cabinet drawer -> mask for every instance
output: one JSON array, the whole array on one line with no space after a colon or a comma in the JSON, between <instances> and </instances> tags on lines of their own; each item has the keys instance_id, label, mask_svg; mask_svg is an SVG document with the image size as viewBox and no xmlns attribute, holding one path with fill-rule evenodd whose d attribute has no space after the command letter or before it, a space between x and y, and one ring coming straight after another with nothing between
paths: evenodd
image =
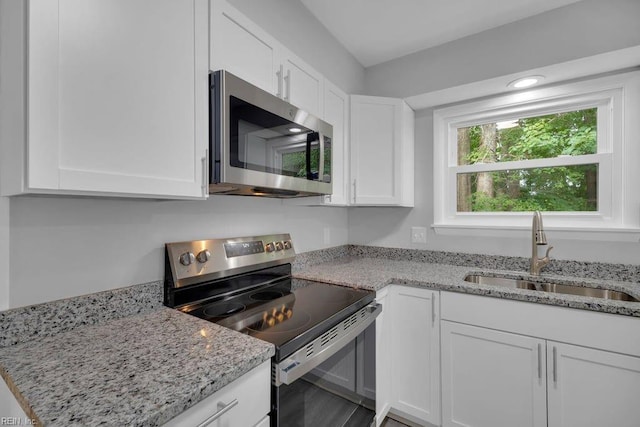
<instances>
[{"instance_id":1,"label":"cabinet drawer","mask_svg":"<svg viewBox=\"0 0 640 427\"><path fill-rule=\"evenodd\" d=\"M255 426L264 422L264 418L270 411L270 360L266 362L236 380L174 418L163 426L168 427L198 426L224 408L230 406L228 410L216 420L207 425L211 427ZM237 404L233 404L237 399Z\"/></svg>"},{"instance_id":2,"label":"cabinet drawer","mask_svg":"<svg viewBox=\"0 0 640 427\"><path fill-rule=\"evenodd\" d=\"M640 340L634 339L640 327L640 318L534 303L448 292L441 292L441 319L499 330L605 350L636 356L640 356Z\"/></svg>"}]
</instances>

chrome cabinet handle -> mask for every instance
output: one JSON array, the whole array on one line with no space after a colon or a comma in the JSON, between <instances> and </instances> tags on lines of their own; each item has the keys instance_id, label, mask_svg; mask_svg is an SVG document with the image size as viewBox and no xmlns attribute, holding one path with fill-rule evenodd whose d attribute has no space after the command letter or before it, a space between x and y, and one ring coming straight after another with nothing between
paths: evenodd
<instances>
[{"instance_id":1,"label":"chrome cabinet handle","mask_svg":"<svg viewBox=\"0 0 640 427\"><path fill-rule=\"evenodd\" d=\"M276 73L277 79L277 91L276 96L280 98L284 97L283 96L283 66L281 63L279 69Z\"/></svg>"},{"instance_id":2,"label":"chrome cabinet handle","mask_svg":"<svg viewBox=\"0 0 640 427\"><path fill-rule=\"evenodd\" d=\"M552 352L553 350L553 381L557 386L557 349L554 345Z\"/></svg>"},{"instance_id":3,"label":"chrome cabinet handle","mask_svg":"<svg viewBox=\"0 0 640 427\"><path fill-rule=\"evenodd\" d=\"M291 96L291 71L292 70L288 69L285 77L284 78L286 85L285 90L286 88L286 95L284 96L284 100L288 102L290 102Z\"/></svg>"},{"instance_id":4,"label":"chrome cabinet handle","mask_svg":"<svg viewBox=\"0 0 640 427\"><path fill-rule=\"evenodd\" d=\"M202 172L203 176L202 183L202 187L203 197L206 197L208 195L209 177L208 158L208 154L209 150L207 149L206 148L204 158L203 156L201 160L202 162L202 168L203 168Z\"/></svg>"},{"instance_id":5,"label":"chrome cabinet handle","mask_svg":"<svg viewBox=\"0 0 640 427\"><path fill-rule=\"evenodd\" d=\"M205 427L209 425L218 419L233 408L239 403L237 399L234 399L228 404L223 407L210 417L197 426L200 427Z\"/></svg>"},{"instance_id":6,"label":"chrome cabinet handle","mask_svg":"<svg viewBox=\"0 0 640 427\"><path fill-rule=\"evenodd\" d=\"M432 297L431 301L432 309L432 326L435 326L435 293L432 292Z\"/></svg>"},{"instance_id":7,"label":"chrome cabinet handle","mask_svg":"<svg viewBox=\"0 0 640 427\"><path fill-rule=\"evenodd\" d=\"M538 344L538 378L541 379L542 379L542 346L539 342Z\"/></svg>"},{"instance_id":8,"label":"chrome cabinet handle","mask_svg":"<svg viewBox=\"0 0 640 427\"><path fill-rule=\"evenodd\" d=\"M357 199L356 192L356 179L354 179L353 182L353 203L356 203L356 197Z\"/></svg>"}]
</instances>

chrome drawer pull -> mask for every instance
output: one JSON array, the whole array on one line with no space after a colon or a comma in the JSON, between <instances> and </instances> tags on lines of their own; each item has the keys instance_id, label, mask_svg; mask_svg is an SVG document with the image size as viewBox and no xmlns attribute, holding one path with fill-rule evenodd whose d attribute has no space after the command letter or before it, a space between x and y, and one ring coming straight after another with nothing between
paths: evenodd
<instances>
[{"instance_id":1,"label":"chrome drawer pull","mask_svg":"<svg viewBox=\"0 0 640 427\"><path fill-rule=\"evenodd\" d=\"M538 378L541 379L542 379L542 345L540 344L538 344Z\"/></svg>"},{"instance_id":2,"label":"chrome drawer pull","mask_svg":"<svg viewBox=\"0 0 640 427\"><path fill-rule=\"evenodd\" d=\"M557 350L555 346L553 348L553 381L557 386Z\"/></svg>"},{"instance_id":3,"label":"chrome drawer pull","mask_svg":"<svg viewBox=\"0 0 640 427\"><path fill-rule=\"evenodd\" d=\"M197 426L200 427L205 427L209 425L218 419L233 408L239 403L237 399L235 399L223 407L210 417Z\"/></svg>"}]
</instances>

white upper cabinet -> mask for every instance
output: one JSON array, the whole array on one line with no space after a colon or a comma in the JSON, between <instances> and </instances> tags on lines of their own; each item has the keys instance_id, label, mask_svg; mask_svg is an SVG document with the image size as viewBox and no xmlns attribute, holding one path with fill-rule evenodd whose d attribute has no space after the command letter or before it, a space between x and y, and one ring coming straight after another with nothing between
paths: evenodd
<instances>
[{"instance_id":1,"label":"white upper cabinet","mask_svg":"<svg viewBox=\"0 0 640 427\"><path fill-rule=\"evenodd\" d=\"M283 87L280 57L280 46L278 42L236 9L228 4L226 0L212 0L211 4L212 8L210 22L210 67L213 71L223 69L271 93L282 96Z\"/></svg>"},{"instance_id":2,"label":"white upper cabinet","mask_svg":"<svg viewBox=\"0 0 640 427\"><path fill-rule=\"evenodd\" d=\"M325 79L324 86L324 120L333 126L333 137L331 149L332 159L332 195L324 197L324 205L344 206L348 204L348 186L349 178L348 174L349 144L349 96L344 92Z\"/></svg>"},{"instance_id":3,"label":"white upper cabinet","mask_svg":"<svg viewBox=\"0 0 640 427\"><path fill-rule=\"evenodd\" d=\"M324 84L324 77L310 66L290 52L283 50L283 56L282 61L283 66L281 74L283 81L283 89L282 96L284 100L318 117L323 118Z\"/></svg>"},{"instance_id":4,"label":"white upper cabinet","mask_svg":"<svg viewBox=\"0 0 640 427\"><path fill-rule=\"evenodd\" d=\"M344 92L328 81L317 71L224 0L212 0L211 21L210 63L212 70L225 69L257 86L326 121L334 126L332 161L333 194L329 197L317 197L285 202L294 205L377 206L401 206L412 207L414 202L414 113L402 99L364 96L347 96Z\"/></svg>"},{"instance_id":5,"label":"white upper cabinet","mask_svg":"<svg viewBox=\"0 0 640 427\"><path fill-rule=\"evenodd\" d=\"M414 112L403 100L392 98L351 95L351 136L350 140L351 154L351 204L367 206L399 206L414 207Z\"/></svg>"},{"instance_id":6,"label":"white upper cabinet","mask_svg":"<svg viewBox=\"0 0 640 427\"><path fill-rule=\"evenodd\" d=\"M15 64L8 77L25 78L26 116L21 118L28 128L23 140L13 140L10 144L26 145L26 150L12 150L26 152L25 170L21 170L12 188L5 188L5 194L34 193L95 194L172 198L203 198L207 196L206 163L208 140L208 1L202 0L30 0L28 8L8 10L20 20L25 12L28 32L3 34L18 41L26 37L25 48L15 56L1 60L17 60L19 55L26 56L26 66Z\"/></svg>"},{"instance_id":7,"label":"white upper cabinet","mask_svg":"<svg viewBox=\"0 0 640 427\"><path fill-rule=\"evenodd\" d=\"M322 117L324 96L323 90L324 77L236 9L225 0L212 0L210 56L211 70L224 69L253 84L318 117Z\"/></svg>"}]
</instances>

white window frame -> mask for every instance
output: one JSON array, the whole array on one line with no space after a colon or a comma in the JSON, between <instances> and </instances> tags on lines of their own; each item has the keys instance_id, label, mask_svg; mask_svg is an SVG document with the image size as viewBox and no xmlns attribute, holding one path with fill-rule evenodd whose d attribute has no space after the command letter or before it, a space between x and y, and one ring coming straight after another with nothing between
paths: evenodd
<instances>
[{"instance_id":1,"label":"white window frame","mask_svg":"<svg viewBox=\"0 0 640 427\"><path fill-rule=\"evenodd\" d=\"M525 230L530 228L531 212L457 212L456 199L456 174L467 172L477 172L598 163L598 212L544 212L545 228L569 233L573 239L578 233L587 238L593 238L593 233L600 233L599 239L639 241L640 235L640 105L640 71L625 73L509 94L434 110L434 230L446 234L485 234L510 236L509 230ZM457 129L474 125L590 108L598 107L597 154L458 166L457 161Z\"/></svg>"}]
</instances>

